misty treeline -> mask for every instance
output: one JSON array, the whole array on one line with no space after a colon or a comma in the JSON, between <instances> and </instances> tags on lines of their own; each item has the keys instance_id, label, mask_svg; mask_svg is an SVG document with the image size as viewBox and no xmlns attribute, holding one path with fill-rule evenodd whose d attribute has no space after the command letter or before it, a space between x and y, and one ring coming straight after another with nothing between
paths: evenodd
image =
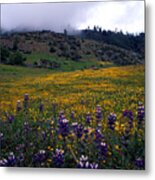
<instances>
[{"instance_id":1,"label":"misty treeline","mask_svg":"<svg viewBox=\"0 0 155 180\"><path fill-rule=\"evenodd\" d=\"M1 38L2 42L0 47L1 51L1 63L15 65L26 65L26 58L29 54L38 52L45 53L50 55L54 55L54 57L61 58L61 60L66 59L73 61L78 62L82 60L86 60L91 57L97 61L108 61L118 65L143 64L145 55L145 33L140 33L136 35L127 33L125 34L121 31L117 31L103 30L97 26L92 29L88 28L80 31L68 32L65 28L63 33L58 33L47 30L27 32L6 32L1 34ZM60 68L60 63L55 59L51 61L51 59L41 59L41 58L34 62L33 67L45 67L54 69L56 68ZM41 48L43 52L40 51Z\"/></svg>"},{"instance_id":2,"label":"misty treeline","mask_svg":"<svg viewBox=\"0 0 155 180\"><path fill-rule=\"evenodd\" d=\"M145 47L145 33L140 33L136 35L130 33L126 33L126 34L121 31L117 31L117 29L114 31L106 30L102 30L100 27L96 26L95 25L93 29L88 28L84 30L82 30L80 34L81 38L94 40L97 41L113 45L129 50L131 50L137 53L140 53L143 57L144 59Z\"/></svg>"}]
</instances>

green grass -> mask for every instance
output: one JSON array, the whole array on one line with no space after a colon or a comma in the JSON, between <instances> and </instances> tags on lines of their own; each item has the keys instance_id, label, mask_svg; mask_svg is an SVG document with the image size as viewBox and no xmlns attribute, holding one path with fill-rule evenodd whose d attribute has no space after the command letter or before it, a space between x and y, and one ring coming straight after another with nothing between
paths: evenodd
<instances>
[{"instance_id":1,"label":"green grass","mask_svg":"<svg viewBox=\"0 0 155 180\"><path fill-rule=\"evenodd\" d=\"M48 74L54 72L49 69L37 68L26 67L18 66L4 65L0 64L0 82L6 82L16 80L29 76L35 77L40 76L44 76Z\"/></svg>"},{"instance_id":2,"label":"green grass","mask_svg":"<svg viewBox=\"0 0 155 180\"><path fill-rule=\"evenodd\" d=\"M54 69L55 72L55 70L60 71L70 71L79 70L88 69L94 66L98 68L103 68L117 66L113 64L114 63L98 61L96 58L89 56L88 57L86 56L81 59L78 61L74 61L70 59L67 59L63 57L59 57L54 54L40 53L34 53L30 54L24 55L25 56L27 60L26 59L26 64L30 64L31 65L35 62L41 60L39 59L44 59L48 60L52 62L55 61L60 64L60 68Z\"/></svg>"},{"instance_id":3,"label":"green grass","mask_svg":"<svg viewBox=\"0 0 155 180\"><path fill-rule=\"evenodd\" d=\"M56 57L58 56L51 54L53 55L46 53L44 53L40 52L42 53L37 52L37 53L26 54L25 56L27 59L27 61L25 62L30 63L34 63L34 62L39 60L42 59L47 59L52 61L55 60L61 60Z\"/></svg>"}]
</instances>

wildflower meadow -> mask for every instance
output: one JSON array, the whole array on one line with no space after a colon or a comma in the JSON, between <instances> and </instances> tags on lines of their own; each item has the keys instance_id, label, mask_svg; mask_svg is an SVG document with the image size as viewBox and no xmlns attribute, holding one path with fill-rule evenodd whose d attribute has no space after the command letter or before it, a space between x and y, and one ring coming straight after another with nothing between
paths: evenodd
<instances>
[{"instance_id":1,"label":"wildflower meadow","mask_svg":"<svg viewBox=\"0 0 155 180\"><path fill-rule=\"evenodd\" d=\"M0 65L0 153L0 166L29 167L75 168L98 169L145 169L145 137L144 78L144 65L134 65L103 68L95 70L93 69L77 70L73 72L54 72L46 69L29 68L5 65Z\"/></svg>"}]
</instances>

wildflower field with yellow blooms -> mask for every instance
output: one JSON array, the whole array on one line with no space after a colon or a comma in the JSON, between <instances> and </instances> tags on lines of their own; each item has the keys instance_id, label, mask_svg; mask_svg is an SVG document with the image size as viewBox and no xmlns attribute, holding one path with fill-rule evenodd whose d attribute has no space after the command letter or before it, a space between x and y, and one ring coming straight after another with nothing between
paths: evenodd
<instances>
[{"instance_id":1,"label":"wildflower field with yellow blooms","mask_svg":"<svg viewBox=\"0 0 155 180\"><path fill-rule=\"evenodd\" d=\"M74 168L109 169L145 169L145 154L144 131L145 127L144 98L145 94L144 89L144 65L139 65L103 68L99 69L93 69L77 70L73 72L57 72L47 69L43 69L20 67L5 65L0 65L0 140L1 144L0 159L0 166L51 167Z\"/></svg>"}]
</instances>

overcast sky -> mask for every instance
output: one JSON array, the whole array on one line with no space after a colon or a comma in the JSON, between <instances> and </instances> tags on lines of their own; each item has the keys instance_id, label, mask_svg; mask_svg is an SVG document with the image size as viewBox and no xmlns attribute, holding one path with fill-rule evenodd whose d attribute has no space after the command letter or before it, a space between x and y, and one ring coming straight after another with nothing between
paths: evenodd
<instances>
[{"instance_id":1,"label":"overcast sky","mask_svg":"<svg viewBox=\"0 0 155 180\"><path fill-rule=\"evenodd\" d=\"M135 33L144 32L144 1L114 1L110 2L95 2L61 3L46 3L34 4L36 3L30 4L1 4L1 26L3 29L10 30L20 28L20 29L27 28L38 30L47 29L60 32L63 32L64 28L68 28L83 29L88 27L93 28L94 25L97 25L107 30L115 30L116 28L125 32Z\"/></svg>"}]
</instances>

